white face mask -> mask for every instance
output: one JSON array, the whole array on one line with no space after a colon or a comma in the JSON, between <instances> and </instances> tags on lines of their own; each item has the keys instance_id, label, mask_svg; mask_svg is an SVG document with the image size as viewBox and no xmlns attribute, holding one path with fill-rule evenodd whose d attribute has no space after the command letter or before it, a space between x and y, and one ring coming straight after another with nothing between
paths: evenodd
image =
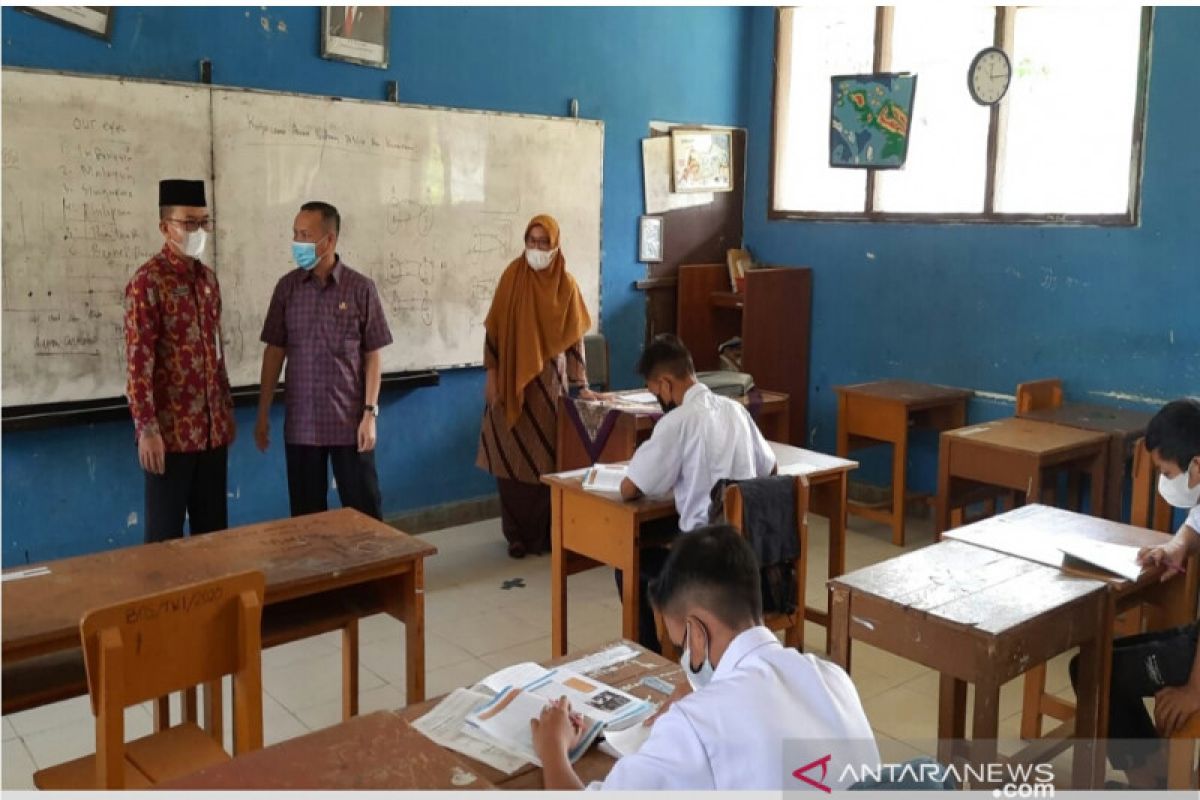
<instances>
[{"instance_id":1,"label":"white face mask","mask_svg":"<svg viewBox=\"0 0 1200 800\"><path fill-rule=\"evenodd\" d=\"M690 649L690 637L685 626L684 645L680 663L686 678L694 691L699 691L709 684L713 678L714 669L709 656L709 643L706 638L704 659L698 671L692 671L692 655Z\"/></svg>"},{"instance_id":2,"label":"white face mask","mask_svg":"<svg viewBox=\"0 0 1200 800\"><path fill-rule=\"evenodd\" d=\"M204 251L207 241L207 232L202 229L187 233L183 243L180 247L183 253L187 256L193 258L198 258Z\"/></svg>"},{"instance_id":3,"label":"white face mask","mask_svg":"<svg viewBox=\"0 0 1200 800\"><path fill-rule=\"evenodd\" d=\"M1200 504L1200 484L1194 487L1189 488L1189 470L1184 470L1173 479L1169 479L1164 475L1159 475L1158 490L1163 499L1172 506L1183 509L1189 509Z\"/></svg>"},{"instance_id":4,"label":"white face mask","mask_svg":"<svg viewBox=\"0 0 1200 800\"><path fill-rule=\"evenodd\" d=\"M541 271L549 267L557 252L556 248L548 251L539 250L534 248L528 248L525 253L525 257L528 264L536 271Z\"/></svg>"}]
</instances>

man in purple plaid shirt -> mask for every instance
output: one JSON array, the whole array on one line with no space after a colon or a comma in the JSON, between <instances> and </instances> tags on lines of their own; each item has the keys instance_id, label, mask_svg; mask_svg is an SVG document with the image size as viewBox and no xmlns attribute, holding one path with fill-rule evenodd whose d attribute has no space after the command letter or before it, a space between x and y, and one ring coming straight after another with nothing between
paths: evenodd
<instances>
[{"instance_id":1,"label":"man in purple plaid shirt","mask_svg":"<svg viewBox=\"0 0 1200 800\"><path fill-rule=\"evenodd\" d=\"M336 252L341 220L336 208L325 202L305 202L294 221L292 253L298 268L281 277L275 288L260 338L266 345L262 365L259 410L254 439L263 453L269 446L269 411L284 362L288 363L285 385L285 447L291 515L295 516L326 510L330 462L342 505L382 519L382 506L374 454L381 374L381 348L393 342L374 281L343 263Z\"/></svg>"}]
</instances>

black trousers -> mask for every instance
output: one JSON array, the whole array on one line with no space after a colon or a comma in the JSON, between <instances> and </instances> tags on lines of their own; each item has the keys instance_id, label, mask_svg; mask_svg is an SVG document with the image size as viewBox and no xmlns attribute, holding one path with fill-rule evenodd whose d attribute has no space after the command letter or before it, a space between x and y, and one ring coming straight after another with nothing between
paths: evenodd
<instances>
[{"instance_id":1,"label":"black trousers","mask_svg":"<svg viewBox=\"0 0 1200 800\"><path fill-rule=\"evenodd\" d=\"M227 507L227 446L193 453L165 453L165 473L161 475L145 472L145 542L149 543L183 537L186 516L191 534L200 534L228 528Z\"/></svg>"},{"instance_id":2,"label":"black trousers","mask_svg":"<svg viewBox=\"0 0 1200 800\"><path fill-rule=\"evenodd\" d=\"M382 519L381 497L376 468L374 451L359 453L355 445L325 447L287 444L285 448L291 516L296 516L328 510L328 473L331 464L342 506L356 509L377 519Z\"/></svg>"},{"instance_id":3,"label":"black trousers","mask_svg":"<svg viewBox=\"0 0 1200 800\"><path fill-rule=\"evenodd\" d=\"M1140 766L1159 746L1157 730L1143 703L1143 698L1153 696L1163 687L1184 685L1188 682L1195 657L1200 627L1200 620L1189 625L1117 639L1114 643L1109 705L1108 758L1115 769L1125 770ZM1069 663L1069 671L1073 686L1077 683L1078 656Z\"/></svg>"},{"instance_id":4,"label":"black trousers","mask_svg":"<svg viewBox=\"0 0 1200 800\"><path fill-rule=\"evenodd\" d=\"M649 588L652 581L660 575L670 552L665 546L644 546L640 553L639 576L638 641L647 650L661 654L662 650L657 633L652 606L649 596ZM655 542L663 542L668 541L679 535L677 518L673 517L644 524L641 530L641 539ZM619 596L623 591L623 572L619 569L614 571Z\"/></svg>"},{"instance_id":5,"label":"black trousers","mask_svg":"<svg viewBox=\"0 0 1200 800\"><path fill-rule=\"evenodd\" d=\"M662 650L658 636L652 606L649 597L649 585L661 572L669 552L666 548L651 547L642 549L640 557L639 576L638 643L652 652L661 654ZM619 595L623 592L623 571L618 569L614 571Z\"/></svg>"}]
</instances>

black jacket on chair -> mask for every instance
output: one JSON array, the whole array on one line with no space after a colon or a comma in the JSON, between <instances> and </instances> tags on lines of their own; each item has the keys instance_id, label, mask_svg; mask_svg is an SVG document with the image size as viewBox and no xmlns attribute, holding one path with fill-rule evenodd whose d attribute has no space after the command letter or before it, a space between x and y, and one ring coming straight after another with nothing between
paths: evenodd
<instances>
[{"instance_id":1,"label":"black jacket on chair","mask_svg":"<svg viewBox=\"0 0 1200 800\"><path fill-rule=\"evenodd\" d=\"M717 523L726 521L723 500L726 486L738 484L744 500L743 529L760 564L763 607L764 613L793 613L797 610L795 601L796 581L794 560L801 554L797 534L795 478L790 476L771 476L763 478L744 480L721 480L711 490L710 522Z\"/></svg>"}]
</instances>

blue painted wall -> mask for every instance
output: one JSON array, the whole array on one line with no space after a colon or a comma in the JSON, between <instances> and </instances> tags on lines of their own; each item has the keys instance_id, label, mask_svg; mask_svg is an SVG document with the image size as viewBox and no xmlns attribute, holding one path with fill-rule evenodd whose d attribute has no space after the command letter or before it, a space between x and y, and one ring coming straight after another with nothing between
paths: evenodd
<instances>
[{"instance_id":1,"label":"blue painted wall","mask_svg":"<svg viewBox=\"0 0 1200 800\"><path fill-rule=\"evenodd\" d=\"M636 220L642 208L640 143L652 119L743 125L747 108L745 47L751 16L741 8L471 8L393 8L390 69L383 71L319 59L317 8L119 8L111 43L102 42L7 7L3 8L3 65L188 81L196 79L199 59L212 59L215 84L383 100L388 80L397 80L405 102L543 114L565 114L572 96L580 100L581 115L605 121L602 325L611 342L616 383L632 386L634 362L644 334L643 299L631 286L645 271L636 261ZM3 435L3 566L141 543L142 489L130 424L114 423ZM480 370L444 372L441 387L383 395L378 454L386 514L491 493L494 484L473 466L482 392ZM230 515L233 525L285 515L288 508L281 447L262 457L252 445L253 409L238 410L240 434L230 456ZM283 430L279 412L272 425Z\"/></svg>"},{"instance_id":2,"label":"blue painted wall","mask_svg":"<svg viewBox=\"0 0 1200 800\"><path fill-rule=\"evenodd\" d=\"M813 267L814 287L810 420L811 441L821 450L835 447L836 385L888 377L902 377L1012 395L1019 381L1060 376L1069 399L1154 409L1160 399L1200 393L1200 327L1197 323L1200 277L1200 149L1185 145L1180 133L1196 124L1187 66L1200 32L1200 8L1159 8L1154 26L1140 227L1133 228L870 224L767 221L767 198L773 78L774 11L760 7L752 10L747 89L750 151L745 227L747 243L759 261ZM928 437L913 453L913 483L929 491L935 485L936 438ZM1012 403L976 399L969 410L973 421L1010 415ZM867 474L885 482L887 473L868 453Z\"/></svg>"}]
</instances>

